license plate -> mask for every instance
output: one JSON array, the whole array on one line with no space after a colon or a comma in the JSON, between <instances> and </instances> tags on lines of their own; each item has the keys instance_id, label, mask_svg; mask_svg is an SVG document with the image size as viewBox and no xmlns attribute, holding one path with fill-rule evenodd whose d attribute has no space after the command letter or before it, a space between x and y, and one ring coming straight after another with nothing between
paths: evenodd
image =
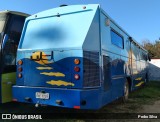
<instances>
[{"instance_id":1,"label":"license plate","mask_svg":"<svg viewBox=\"0 0 160 122\"><path fill-rule=\"evenodd\" d=\"M43 99L49 99L49 93L46 93L36 92L36 98Z\"/></svg>"}]
</instances>

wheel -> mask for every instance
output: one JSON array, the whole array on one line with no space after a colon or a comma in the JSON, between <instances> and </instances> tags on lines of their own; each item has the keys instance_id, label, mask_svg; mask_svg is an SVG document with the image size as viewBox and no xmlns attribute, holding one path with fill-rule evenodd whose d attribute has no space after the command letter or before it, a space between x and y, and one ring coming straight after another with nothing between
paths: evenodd
<instances>
[{"instance_id":1,"label":"wheel","mask_svg":"<svg viewBox=\"0 0 160 122\"><path fill-rule=\"evenodd\" d=\"M123 89L124 93L124 94L122 98L123 102L126 102L128 100L129 94L129 84L127 80L126 81L124 85L124 91Z\"/></svg>"}]
</instances>

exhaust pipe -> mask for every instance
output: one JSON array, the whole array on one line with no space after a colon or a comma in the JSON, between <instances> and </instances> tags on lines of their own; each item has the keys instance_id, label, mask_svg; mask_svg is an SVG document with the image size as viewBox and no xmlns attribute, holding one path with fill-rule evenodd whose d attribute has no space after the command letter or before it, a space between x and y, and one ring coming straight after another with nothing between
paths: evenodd
<instances>
[{"instance_id":1,"label":"exhaust pipe","mask_svg":"<svg viewBox=\"0 0 160 122\"><path fill-rule=\"evenodd\" d=\"M36 102L35 106L37 109L40 105L38 100L37 103Z\"/></svg>"}]
</instances>

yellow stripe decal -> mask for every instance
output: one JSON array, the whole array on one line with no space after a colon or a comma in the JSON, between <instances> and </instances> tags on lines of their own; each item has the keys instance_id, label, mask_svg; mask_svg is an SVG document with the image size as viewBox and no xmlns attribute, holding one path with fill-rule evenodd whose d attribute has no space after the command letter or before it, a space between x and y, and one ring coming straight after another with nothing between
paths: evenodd
<instances>
[{"instance_id":1,"label":"yellow stripe decal","mask_svg":"<svg viewBox=\"0 0 160 122\"><path fill-rule=\"evenodd\" d=\"M145 82L143 81L142 81L136 85L136 87L140 86Z\"/></svg>"},{"instance_id":2,"label":"yellow stripe decal","mask_svg":"<svg viewBox=\"0 0 160 122\"><path fill-rule=\"evenodd\" d=\"M56 81L54 80L49 81L45 82L51 85L55 85L60 86L64 85L65 86L70 86L68 85L73 86L75 85L73 83L60 80Z\"/></svg>"},{"instance_id":3,"label":"yellow stripe decal","mask_svg":"<svg viewBox=\"0 0 160 122\"><path fill-rule=\"evenodd\" d=\"M39 70L50 70L54 68L51 67L35 67Z\"/></svg>"},{"instance_id":4,"label":"yellow stripe decal","mask_svg":"<svg viewBox=\"0 0 160 122\"><path fill-rule=\"evenodd\" d=\"M49 76L53 76L60 77L65 77L65 74L58 72L41 72L43 73L39 73L41 74Z\"/></svg>"},{"instance_id":5,"label":"yellow stripe decal","mask_svg":"<svg viewBox=\"0 0 160 122\"><path fill-rule=\"evenodd\" d=\"M135 75L139 73L136 71L133 72L134 76Z\"/></svg>"},{"instance_id":6,"label":"yellow stripe decal","mask_svg":"<svg viewBox=\"0 0 160 122\"><path fill-rule=\"evenodd\" d=\"M136 78L135 80L142 80L142 77L138 77L140 78Z\"/></svg>"}]
</instances>

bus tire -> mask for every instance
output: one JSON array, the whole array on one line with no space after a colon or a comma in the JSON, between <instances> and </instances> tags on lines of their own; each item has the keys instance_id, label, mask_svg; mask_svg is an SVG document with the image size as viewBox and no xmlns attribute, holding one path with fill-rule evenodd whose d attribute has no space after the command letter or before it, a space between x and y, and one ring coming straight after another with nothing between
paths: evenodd
<instances>
[{"instance_id":1,"label":"bus tire","mask_svg":"<svg viewBox=\"0 0 160 122\"><path fill-rule=\"evenodd\" d=\"M129 94L129 84L127 80L126 81L124 85L124 88L123 93L124 91L123 95L122 100L124 103L128 100Z\"/></svg>"}]
</instances>

